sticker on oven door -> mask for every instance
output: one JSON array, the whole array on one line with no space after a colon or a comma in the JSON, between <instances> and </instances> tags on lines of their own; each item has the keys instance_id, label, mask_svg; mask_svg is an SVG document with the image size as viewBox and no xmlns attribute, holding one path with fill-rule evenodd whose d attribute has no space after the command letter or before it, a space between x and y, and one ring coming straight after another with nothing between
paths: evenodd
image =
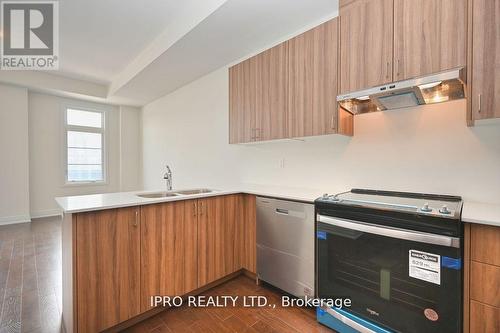
<instances>
[{"instance_id":1,"label":"sticker on oven door","mask_svg":"<svg viewBox=\"0 0 500 333\"><path fill-rule=\"evenodd\" d=\"M441 267L440 263L441 259L440 255L423 252L415 250L409 250L409 276L418 279L432 283L440 285L440 279Z\"/></svg>"}]
</instances>

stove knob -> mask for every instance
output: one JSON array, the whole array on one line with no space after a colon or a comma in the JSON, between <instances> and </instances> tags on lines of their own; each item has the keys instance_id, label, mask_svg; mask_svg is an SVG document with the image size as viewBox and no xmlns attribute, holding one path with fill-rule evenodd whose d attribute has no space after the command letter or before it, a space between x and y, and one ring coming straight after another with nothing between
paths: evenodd
<instances>
[{"instance_id":1,"label":"stove knob","mask_svg":"<svg viewBox=\"0 0 500 333\"><path fill-rule=\"evenodd\" d=\"M432 212L432 208L429 207L429 203L425 203L421 209L421 211L426 212Z\"/></svg>"},{"instance_id":2,"label":"stove knob","mask_svg":"<svg viewBox=\"0 0 500 333\"><path fill-rule=\"evenodd\" d=\"M449 214L451 213L447 206L445 205L443 205L441 209L438 211L442 214Z\"/></svg>"},{"instance_id":3,"label":"stove knob","mask_svg":"<svg viewBox=\"0 0 500 333\"><path fill-rule=\"evenodd\" d=\"M324 198L328 198L329 194L328 196L328 193L325 193L321 196Z\"/></svg>"}]
</instances>

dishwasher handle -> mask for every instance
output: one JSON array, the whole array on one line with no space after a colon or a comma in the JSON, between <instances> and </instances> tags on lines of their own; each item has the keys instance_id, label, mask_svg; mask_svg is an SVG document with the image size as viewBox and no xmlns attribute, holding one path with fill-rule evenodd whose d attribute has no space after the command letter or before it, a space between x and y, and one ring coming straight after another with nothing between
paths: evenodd
<instances>
[{"instance_id":1,"label":"dishwasher handle","mask_svg":"<svg viewBox=\"0 0 500 333\"><path fill-rule=\"evenodd\" d=\"M289 215L289 210L286 209L276 208L275 211L276 214L285 215Z\"/></svg>"}]
</instances>

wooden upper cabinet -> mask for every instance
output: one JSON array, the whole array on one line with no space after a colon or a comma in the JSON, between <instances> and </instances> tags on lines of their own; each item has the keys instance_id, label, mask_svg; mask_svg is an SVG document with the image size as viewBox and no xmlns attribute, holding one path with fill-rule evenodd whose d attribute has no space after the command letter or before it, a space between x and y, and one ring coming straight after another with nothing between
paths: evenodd
<instances>
[{"instance_id":1,"label":"wooden upper cabinet","mask_svg":"<svg viewBox=\"0 0 500 333\"><path fill-rule=\"evenodd\" d=\"M244 143L254 141L255 137L255 128L256 114L255 110L256 104L255 98L256 90L256 77L255 62L253 57L234 66L229 69L229 141L231 144L236 143Z\"/></svg>"},{"instance_id":2,"label":"wooden upper cabinet","mask_svg":"<svg viewBox=\"0 0 500 333\"><path fill-rule=\"evenodd\" d=\"M391 82L393 78L392 72L393 62L393 0L357 0L355 1L341 1L340 12L340 93L346 93Z\"/></svg>"},{"instance_id":3,"label":"wooden upper cabinet","mask_svg":"<svg viewBox=\"0 0 500 333\"><path fill-rule=\"evenodd\" d=\"M472 22L472 91L471 95L472 101L472 119L475 120L500 117L500 0L472 0Z\"/></svg>"},{"instance_id":4,"label":"wooden upper cabinet","mask_svg":"<svg viewBox=\"0 0 500 333\"><path fill-rule=\"evenodd\" d=\"M394 81L416 77L466 65L467 17L467 0L394 0Z\"/></svg>"},{"instance_id":5,"label":"wooden upper cabinet","mask_svg":"<svg viewBox=\"0 0 500 333\"><path fill-rule=\"evenodd\" d=\"M288 73L287 61L288 57L287 51L288 43L286 42L278 45L257 55L253 59L255 65L253 68L256 72L253 76L255 79L255 109L256 113L255 117L256 121L255 132L255 141L261 141L279 139L287 137L286 128Z\"/></svg>"},{"instance_id":6,"label":"wooden upper cabinet","mask_svg":"<svg viewBox=\"0 0 500 333\"><path fill-rule=\"evenodd\" d=\"M76 297L77 325L79 333L88 332L98 332L104 330L133 317L140 313L140 224L139 207L129 207L127 208L113 209L96 212L78 213L76 217Z\"/></svg>"},{"instance_id":7,"label":"wooden upper cabinet","mask_svg":"<svg viewBox=\"0 0 500 333\"><path fill-rule=\"evenodd\" d=\"M286 126L288 77L287 68L287 41L265 51L234 66L229 69L230 129L230 143L241 143L286 138Z\"/></svg>"},{"instance_id":8,"label":"wooden upper cabinet","mask_svg":"<svg viewBox=\"0 0 500 333\"><path fill-rule=\"evenodd\" d=\"M336 133L337 125L337 106L336 97L338 90L337 80L338 38L338 19L336 18L325 23L290 40L288 44L289 54L288 66L289 70L289 98L288 131L289 137L301 137Z\"/></svg>"},{"instance_id":9,"label":"wooden upper cabinet","mask_svg":"<svg viewBox=\"0 0 500 333\"><path fill-rule=\"evenodd\" d=\"M141 206L141 311L147 311L151 306L151 296L159 295L180 296L194 290L198 287L197 282L197 200L180 201Z\"/></svg>"}]
</instances>

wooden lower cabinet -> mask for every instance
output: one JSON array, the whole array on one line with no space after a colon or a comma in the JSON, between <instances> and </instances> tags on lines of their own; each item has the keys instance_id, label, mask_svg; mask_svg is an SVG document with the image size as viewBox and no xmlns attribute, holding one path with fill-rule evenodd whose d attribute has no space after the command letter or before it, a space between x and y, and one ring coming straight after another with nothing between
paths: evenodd
<instances>
[{"instance_id":1,"label":"wooden lower cabinet","mask_svg":"<svg viewBox=\"0 0 500 333\"><path fill-rule=\"evenodd\" d=\"M475 301L471 301L470 308L470 314L471 318L470 327L470 333L487 333L500 332L500 308L491 306Z\"/></svg>"},{"instance_id":2,"label":"wooden lower cabinet","mask_svg":"<svg viewBox=\"0 0 500 333\"><path fill-rule=\"evenodd\" d=\"M500 308L500 266L491 265L473 261L471 263L470 279L471 277L470 295L471 299L479 301L483 303L498 307Z\"/></svg>"},{"instance_id":3,"label":"wooden lower cabinet","mask_svg":"<svg viewBox=\"0 0 500 333\"><path fill-rule=\"evenodd\" d=\"M180 296L194 290L198 287L197 276L197 239L196 200L182 201L163 203L141 207L141 311L145 311L151 308L151 297L156 295L165 296Z\"/></svg>"},{"instance_id":4,"label":"wooden lower cabinet","mask_svg":"<svg viewBox=\"0 0 500 333\"><path fill-rule=\"evenodd\" d=\"M475 261L493 265L500 266L500 243L500 227L498 227L487 225L478 225L480 224L471 226L471 259Z\"/></svg>"},{"instance_id":5,"label":"wooden lower cabinet","mask_svg":"<svg viewBox=\"0 0 500 333\"><path fill-rule=\"evenodd\" d=\"M151 296L182 296L243 268L255 273L256 265L255 195L235 194L200 199L179 201L75 214L73 218L73 231L74 311L75 321L74 332L99 332L124 322L151 309Z\"/></svg>"},{"instance_id":6,"label":"wooden lower cabinet","mask_svg":"<svg viewBox=\"0 0 500 333\"><path fill-rule=\"evenodd\" d=\"M235 241L235 213L237 209L237 196L221 196L198 200L198 248L199 252L198 261L198 285L202 286L221 278L239 269L235 263L236 252Z\"/></svg>"},{"instance_id":7,"label":"wooden lower cabinet","mask_svg":"<svg viewBox=\"0 0 500 333\"><path fill-rule=\"evenodd\" d=\"M256 250L255 195L227 195L198 200L198 286L203 286L243 268L253 273L256 271Z\"/></svg>"},{"instance_id":8,"label":"wooden lower cabinet","mask_svg":"<svg viewBox=\"0 0 500 333\"><path fill-rule=\"evenodd\" d=\"M140 314L140 243L141 229L138 206L129 208L113 209L95 212L79 213L76 217L76 244L75 248L76 270L75 286L77 325L78 332L99 332Z\"/></svg>"},{"instance_id":9,"label":"wooden lower cabinet","mask_svg":"<svg viewBox=\"0 0 500 333\"><path fill-rule=\"evenodd\" d=\"M500 267L498 259L498 252L499 248L498 241L500 238L500 227L475 224L466 225L465 231L465 244L470 243L470 249L466 246L464 252L465 263L464 280L465 287L464 298L464 307L466 310L464 314L464 332L479 333L500 332Z\"/></svg>"},{"instance_id":10,"label":"wooden lower cabinet","mask_svg":"<svg viewBox=\"0 0 500 333\"><path fill-rule=\"evenodd\" d=\"M239 222L237 226L237 242L236 246L239 252L240 267L241 267L252 273L256 274L256 197L253 195L245 195L247 194L241 196L242 206L240 209L240 213L244 215L239 218Z\"/></svg>"}]
</instances>

